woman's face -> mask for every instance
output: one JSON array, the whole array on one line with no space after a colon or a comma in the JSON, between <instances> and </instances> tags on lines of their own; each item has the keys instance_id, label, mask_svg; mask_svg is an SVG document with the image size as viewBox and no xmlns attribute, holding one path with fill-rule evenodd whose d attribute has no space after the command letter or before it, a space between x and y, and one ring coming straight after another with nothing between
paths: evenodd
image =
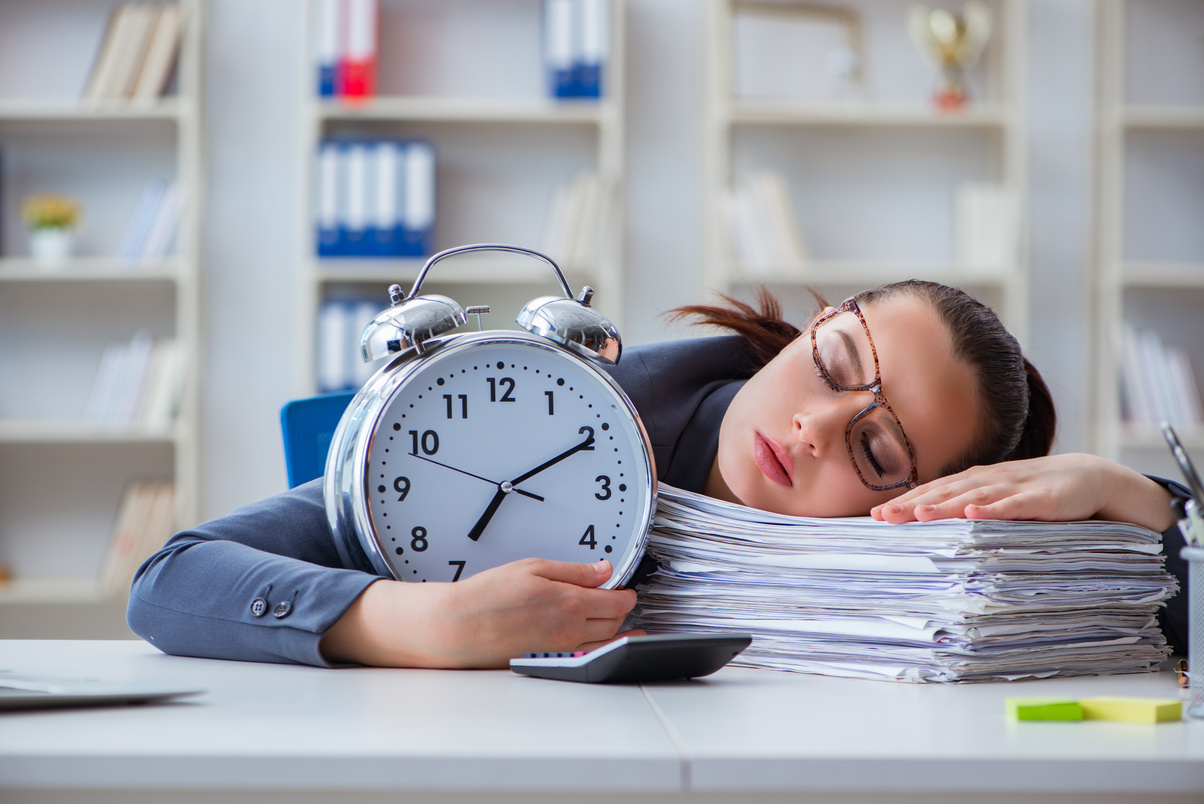
<instances>
[{"instance_id":1,"label":"woman's face","mask_svg":"<svg viewBox=\"0 0 1204 804\"><path fill-rule=\"evenodd\" d=\"M761 509L799 516L845 516L866 514L873 507L906 491L905 487L876 492L861 481L846 444L846 431L852 419L875 400L871 391L834 391L816 370L809 328L746 383L732 402L722 422L718 452L706 490L709 495ZM970 449L979 413L971 369L954 358L950 336L930 302L902 293L860 306L877 355L883 394L910 444L921 483L937 478L941 468ZM841 339L835 339L834 360L843 360ZM886 486L867 472L869 482Z\"/></svg>"}]
</instances>

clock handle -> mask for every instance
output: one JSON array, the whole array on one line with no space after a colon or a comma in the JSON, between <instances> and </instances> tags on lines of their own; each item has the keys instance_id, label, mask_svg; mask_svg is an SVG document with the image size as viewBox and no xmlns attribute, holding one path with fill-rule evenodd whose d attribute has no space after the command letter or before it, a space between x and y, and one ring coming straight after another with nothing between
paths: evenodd
<instances>
[{"instance_id":1,"label":"clock handle","mask_svg":"<svg viewBox=\"0 0 1204 804\"><path fill-rule=\"evenodd\" d=\"M413 347L422 355L425 342L466 322L466 313L454 300L440 295L418 296L429 270L438 262L451 256L477 251L496 251L525 255L544 262L553 269L563 293L562 297L541 297L527 302L515 322L528 331L556 343L587 359L607 365L616 365L621 354L621 339L615 325L598 311L591 308L593 289L587 286L575 299L561 269L550 257L531 249L512 245L487 243L458 246L441 251L428 259L419 273L409 294L402 297L400 286L394 285L389 289L392 306L378 315L366 328L361 338L361 353L366 363Z\"/></svg>"},{"instance_id":2,"label":"clock handle","mask_svg":"<svg viewBox=\"0 0 1204 804\"><path fill-rule=\"evenodd\" d=\"M614 324L604 315L590 306L595 291L587 285L575 299L561 269L550 257L528 248L504 244L475 244L450 248L436 254L429 259L419 274L407 299L415 299L428 271L437 262L449 256L475 251L497 251L526 255L542 261L552 268L562 289L563 298L541 297L528 302L519 313L516 322L527 331L553 341L587 359L606 365L615 365L620 359L622 348L621 338Z\"/></svg>"},{"instance_id":3,"label":"clock handle","mask_svg":"<svg viewBox=\"0 0 1204 804\"><path fill-rule=\"evenodd\" d=\"M427 260L417 277L407 299L416 297L425 278L430 269L438 262L448 257L464 253L479 251L492 251L505 252L525 255L542 261L552 268L566 298L573 298L571 289L561 269L550 257L531 249L507 244L484 243L458 246L447 249L434 255Z\"/></svg>"}]
</instances>

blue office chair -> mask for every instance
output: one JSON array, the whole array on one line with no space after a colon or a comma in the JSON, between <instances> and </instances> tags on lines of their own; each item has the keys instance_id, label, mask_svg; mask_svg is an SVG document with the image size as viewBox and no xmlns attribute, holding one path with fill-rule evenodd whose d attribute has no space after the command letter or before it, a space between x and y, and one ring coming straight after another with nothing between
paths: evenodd
<instances>
[{"instance_id":1,"label":"blue office chair","mask_svg":"<svg viewBox=\"0 0 1204 804\"><path fill-rule=\"evenodd\" d=\"M323 475L328 451L334 432L343 413L353 397L355 392L338 392L288 402L281 409L281 424L289 488L293 488Z\"/></svg>"}]
</instances>

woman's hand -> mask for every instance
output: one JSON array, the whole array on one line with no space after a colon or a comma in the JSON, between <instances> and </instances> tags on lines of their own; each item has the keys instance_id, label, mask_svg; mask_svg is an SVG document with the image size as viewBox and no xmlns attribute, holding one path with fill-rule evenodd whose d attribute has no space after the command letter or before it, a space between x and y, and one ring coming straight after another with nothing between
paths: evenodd
<instances>
[{"instance_id":1,"label":"woman's hand","mask_svg":"<svg viewBox=\"0 0 1204 804\"><path fill-rule=\"evenodd\" d=\"M613 573L609 561L581 564L536 559L527 559L494 568L457 583L413 584L384 580L371 584L324 637L320 646L326 659L378 666L465 668L505 667L509 659L527 652L589 650L613 639L637 600L634 590L597 590Z\"/></svg>"},{"instance_id":2,"label":"woman's hand","mask_svg":"<svg viewBox=\"0 0 1204 804\"><path fill-rule=\"evenodd\" d=\"M1169 492L1144 476L1111 461L1087 454L1065 454L977 467L924 484L872 509L871 517L893 523L954 518L1016 520L1068 521L1096 518L1133 523L1159 532L1173 525Z\"/></svg>"}]
</instances>

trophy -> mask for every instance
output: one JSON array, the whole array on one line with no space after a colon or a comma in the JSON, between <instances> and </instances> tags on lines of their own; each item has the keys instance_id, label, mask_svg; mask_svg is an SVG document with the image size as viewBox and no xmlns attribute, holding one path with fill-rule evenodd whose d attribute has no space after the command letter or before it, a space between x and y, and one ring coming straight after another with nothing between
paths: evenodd
<instances>
[{"instance_id":1,"label":"trophy","mask_svg":"<svg viewBox=\"0 0 1204 804\"><path fill-rule=\"evenodd\" d=\"M945 9L914 5L908 9L908 27L911 38L926 60L940 71L934 98L935 103L942 109L956 109L966 105L965 70L975 64L990 35L992 21L990 9L978 0L969 0L959 16Z\"/></svg>"}]
</instances>

